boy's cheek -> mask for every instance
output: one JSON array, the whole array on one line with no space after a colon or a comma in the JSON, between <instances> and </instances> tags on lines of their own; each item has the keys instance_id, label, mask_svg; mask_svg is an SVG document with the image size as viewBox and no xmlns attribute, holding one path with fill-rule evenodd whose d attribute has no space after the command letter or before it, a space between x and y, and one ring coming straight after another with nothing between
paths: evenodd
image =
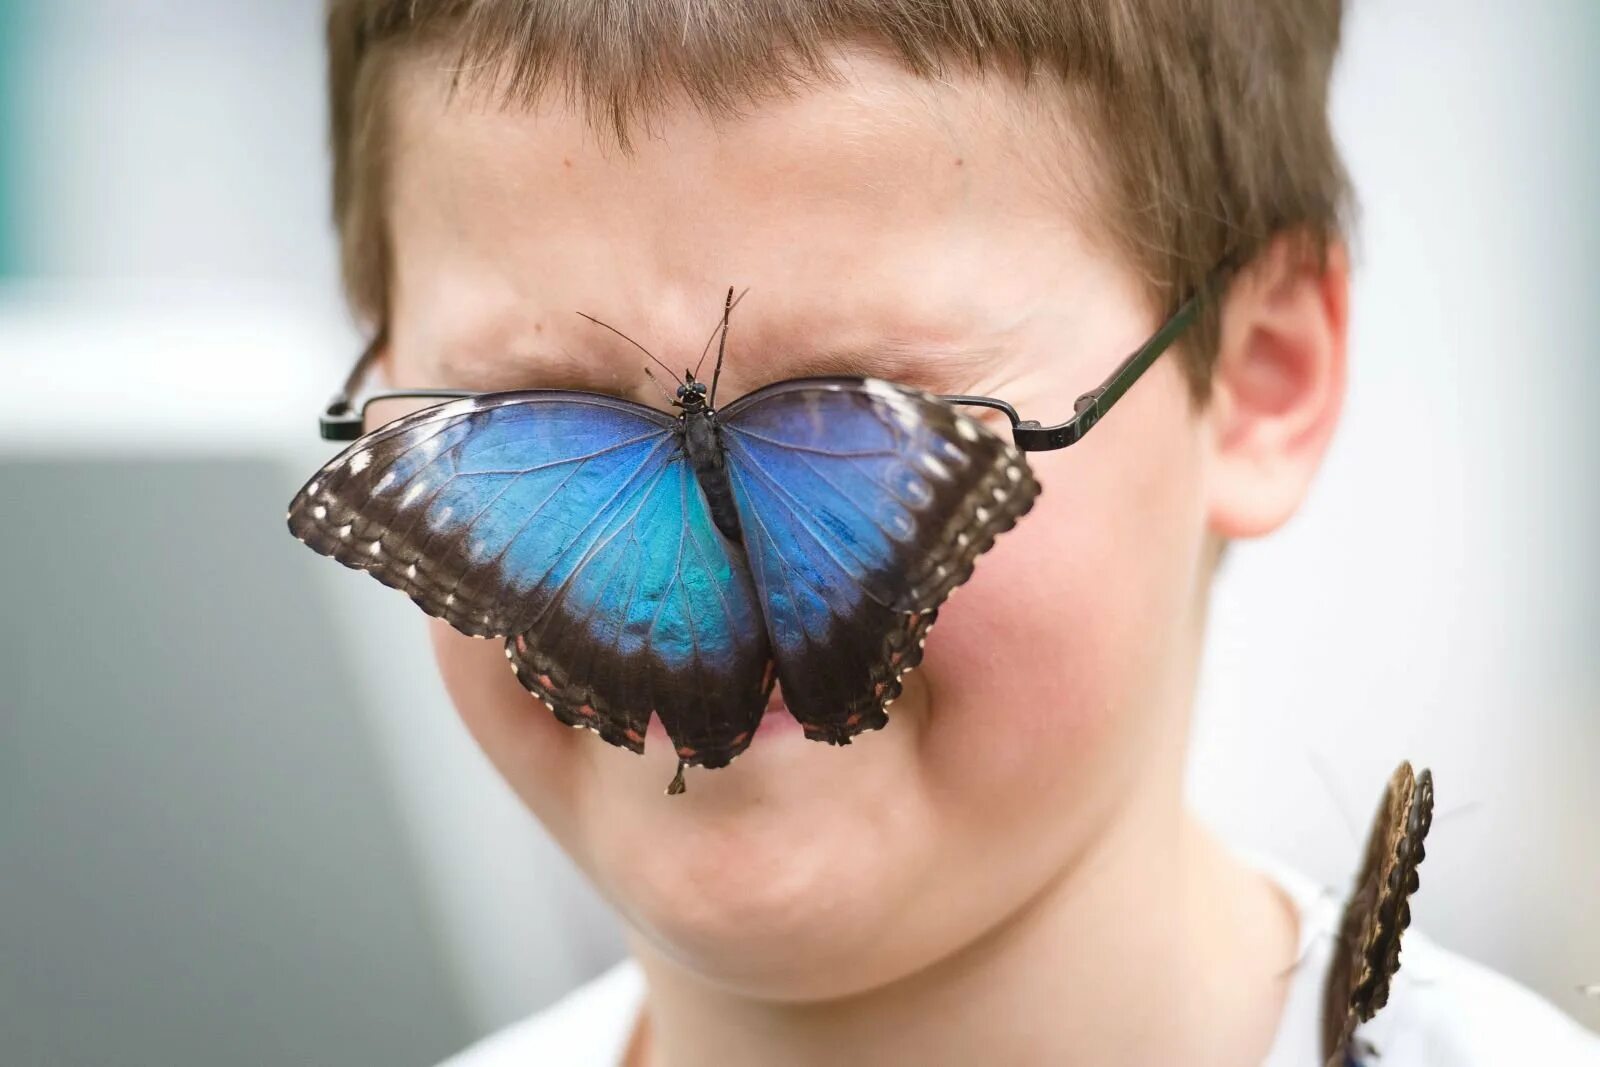
<instances>
[{"instance_id":1,"label":"boy's cheek","mask_svg":"<svg viewBox=\"0 0 1600 1067\"><path fill-rule=\"evenodd\" d=\"M1189 570L1198 520L1192 452L1181 419L1183 395L1174 388L1174 397L1132 396L1120 424L1108 424L1102 440L1089 439L1072 451L1030 457L1044 489L1031 512L978 560L972 577L946 604L928 639L924 669L931 696L928 754L943 776L958 776L974 795L1012 793L1019 784L1048 789L1076 764L1103 759L1139 742L1160 700L1169 663L1181 657L1193 578ZM1173 407L1171 419L1138 418L1143 407Z\"/></svg>"},{"instance_id":2,"label":"boy's cheek","mask_svg":"<svg viewBox=\"0 0 1600 1067\"><path fill-rule=\"evenodd\" d=\"M1109 631L1095 624L1074 568L1061 559L1075 541L1047 528L1046 516L1035 514L1004 536L990 555L980 560L972 578L946 605L928 640L924 667L931 700L928 739L930 757L949 774L976 779L969 784L981 792L1005 790L1033 765L1061 760L1094 747L1094 738L1107 726L1105 711L1116 674L1117 650L1105 641Z\"/></svg>"},{"instance_id":3,"label":"boy's cheek","mask_svg":"<svg viewBox=\"0 0 1600 1067\"><path fill-rule=\"evenodd\" d=\"M582 742L599 743L590 733L565 726L523 688L507 665L503 641L464 636L439 619L428 619L428 627L440 673L450 698L466 727L494 765L536 815L556 830L549 820L560 818L554 801L569 794L574 782L576 745Z\"/></svg>"}]
</instances>

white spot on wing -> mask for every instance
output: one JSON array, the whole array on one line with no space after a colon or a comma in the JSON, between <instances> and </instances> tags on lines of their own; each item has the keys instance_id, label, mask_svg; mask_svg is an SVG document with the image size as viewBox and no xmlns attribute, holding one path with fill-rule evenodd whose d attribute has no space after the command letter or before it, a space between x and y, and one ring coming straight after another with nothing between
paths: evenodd
<instances>
[{"instance_id":1,"label":"white spot on wing","mask_svg":"<svg viewBox=\"0 0 1600 1067\"><path fill-rule=\"evenodd\" d=\"M371 460L371 453L370 449L364 449L352 455L349 466L352 473L360 473L366 469L370 464Z\"/></svg>"},{"instance_id":2,"label":"white spot on wing","mask_svg":"<svg viewBox=\"0 0 1600 1067\"><path fill-rule=\"evenodd\" d=\"M319 504L312 508L313 517L319 521L325 519L327 515L327 510L325 506Z\"/></svg>"},{"instance_id":3,"label":"white spot on wing","mask_svg":"<svg viewBox=\"0 0 1600 1067\"><path fill-rule=\"evenodd\" d=\"M425 484L421 479L409 486L402 498L401 503L401 507L405 507L414 503L417 498L421 496L425 488Z\"/></svg>"},{"instance_id":4,"label":"white spot on wing","mask_svg":"<svg viewBox=\"0 0 1600 1067\"><path fill-rule=\"evenodd\" d=\"M964 415L958 415L956 419L955 424L958 435L968 442L976 442L979 436L977 425L972 419Z\"/></svg>"},{"instance_id":5,"label":"white spot on wing","mask_svg":"<svg viewBox=\"0 0 1600 1067\"><path fill-rule=\"evenodd\" d=\"M865 391L888 407L898 423L904 428L909 429L915 427L919 421L918 413L915 406L903 391L891 383L870 377L863 382Z\"/></svg>"}]
</instances>

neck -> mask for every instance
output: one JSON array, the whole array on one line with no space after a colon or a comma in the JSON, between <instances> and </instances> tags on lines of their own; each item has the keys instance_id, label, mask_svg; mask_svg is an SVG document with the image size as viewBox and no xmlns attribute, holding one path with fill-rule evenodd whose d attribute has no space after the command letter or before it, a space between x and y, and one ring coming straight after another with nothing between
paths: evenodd
<instances>
[{"instance_id":1,"label":"neck","mask_svg":"<svg viewBox=\"0 0 1600 1067\"><path fill-rule=\"evenodd\" d=\"M1293 907L1264 878L1242 867L1172 799L1168 804L1128 805L1099 839L1017 912L961 951L901 980L857 996L824 1002L790 1003L752 999L706 983L636 939L633 947L649 982L649 1010L629 1061L644 1067L675 1067L704 1062L710 1049L717 1061L792 1064L1043 1062L1066 1065L1115 1063L1204 1065L1259 1062L1269 1050L1284 1001L1296 935Z\"/></svg>"}]
</instances>

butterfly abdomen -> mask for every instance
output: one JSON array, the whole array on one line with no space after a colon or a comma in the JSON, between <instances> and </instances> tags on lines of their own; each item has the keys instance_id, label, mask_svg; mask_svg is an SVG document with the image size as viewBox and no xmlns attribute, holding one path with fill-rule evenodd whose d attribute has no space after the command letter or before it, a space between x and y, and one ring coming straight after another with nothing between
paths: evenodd
<instances>
[{"instance_id":1,"label":"butterfly abdomen","mask_svg":"<svg viewBox=\"0 0 1600 1067\"><path fill-rule=\"evenodd\" d=\"M685 414L683 437L685 452L706 500L712 518L719 531L732 542L743 543L742 531L731 485L727 472L722 441L712 413L706 409Z\"/></svg>"}]
</instances>

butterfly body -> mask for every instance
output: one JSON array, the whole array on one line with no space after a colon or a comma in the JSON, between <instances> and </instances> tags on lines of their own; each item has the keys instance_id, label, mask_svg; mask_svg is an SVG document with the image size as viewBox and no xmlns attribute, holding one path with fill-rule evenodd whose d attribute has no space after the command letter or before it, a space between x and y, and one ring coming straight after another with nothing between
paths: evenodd
<instances>
[{"instance_id":1,"label":"butterfly body","mask_svg":"<svg viewBox=\"0 0 1600 1067\"><path fill-rule=\"evenodd\" d=\"M721 533L733 542L742 543L743 537L732 487L727 471L721 431L714 411L705 405L703 385L695 381L692 374L686 373L684 387L679 388L677 401L682 409L680 416L682 447L704 495L713 521Z\"/></svg>"},{"instance_id":2,"label":"butterfly body","mask_svg":"<svg viewBox=\"0 0 1600 1067\"><path fill-rule=\"evenodd\" d=\"M401 418L360 438L307 483L288 509L290 531L311 547L405 592L424 610L472 637L500 638L519 681L564 723L593 730L610 743L641 753L650 717L660 718L682 764L723 767L748 746L776 684L808 737L837 744L882 725L943 599L970 574L975 558L1029 509L1039 489L1020 453L959 410L920 391L870 378L811 378L774 383L714 411L702 384L686 373L671 414L615 396L571 390L527 390L469 396Z\"/></svg>"}]
</instances>

